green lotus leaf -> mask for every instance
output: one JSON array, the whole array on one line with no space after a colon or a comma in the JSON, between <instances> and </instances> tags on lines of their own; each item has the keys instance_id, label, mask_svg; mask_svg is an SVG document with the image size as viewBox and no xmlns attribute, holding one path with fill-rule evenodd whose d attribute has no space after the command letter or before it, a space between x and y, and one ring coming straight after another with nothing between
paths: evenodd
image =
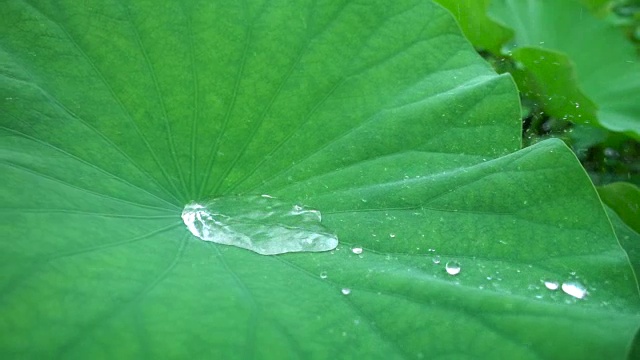
<instances>
[{"instance_id":1,"label":"green lotus leaf","mask_svg":"<svg viewBox=\"0 0 640 360\"><path fill-rule=\"evenodd\" d=\"M424 358L624 358L640 322L640 301L633 270L613 231L594 187L569 149L560 140L545 141L521 150L518 94L510 75L497 75L473 50L448 12L429 1L173 1L8 1L0 9L0 150L2 169L0 239L0 354L2 358L112 359L117 358L348 358L385 359ZM257 210L255 230L275 226L261 207L228 200L266 194L290 205L319 211L322 229L340 242L333 251L262 255L236 246L204 241L193 235L180 218L185 205L211 198L226 205L225 215ZM276 226L297 224L277 220Z\"/></svg>"}]
</instances>

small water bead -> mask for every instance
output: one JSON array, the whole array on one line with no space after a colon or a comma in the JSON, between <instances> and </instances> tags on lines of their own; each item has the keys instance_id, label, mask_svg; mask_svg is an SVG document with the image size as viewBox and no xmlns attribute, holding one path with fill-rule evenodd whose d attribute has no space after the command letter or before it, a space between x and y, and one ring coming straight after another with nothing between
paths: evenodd
<instances>
[{"instance_id":1,"label":"small water bead","mask_svg":"<svg viewBox=\"0 0 640 360\"><path fill-rule=\"evenodd\" d=\"M440 261L440 256L435 256L432 260L434 264L440 264L441 260Z\"/></svg>"},{"instance_id":2,"label":"small water bead","mask_svg":"<svg viewBox=\"0 0 640 360\"><path fill-rule=\"evenodd\" d=\"M559 286L558 282L552 281L545 281L544 284L547 289L552 290L556 290L560 287Z\"/></svg>"},{"instance_id":3,"label":"small water bead","mask_svg":"<svg viewBox=\"0 0 640 360\"><path fill-rule=\"evenodd\" d=\"M391 233L388 235L392 238L395 238L396 236L396 234L392 233Z\"/></svg>"},{"instance_id":4,"label":"small water bead","mask_svg":"<svg viewBox=\"0 0 640 360\"><path fill-rule=\"evenodd\" d=\"M351 289L349 288L342 288L341 291L342 294L345 295L349 295L351 293Z\"/></svg>"},{"instance_id":5,"label":"small water bead","mask_svg":"<svg viewBox=\"0 0 640 360\"><path fill-rule=\"evenodd\" d=\"M563 283L561 287L563 291L567 294L572 296L578 299L581 299L585 297L587 293L587 290L580 283L574 282L565 282L567 283Z\"/></svg>"},{"instance_id":6,"label":"small water bead","mask_svg":"<svg viewBox=\"0 0 640 360\"><path fill-rule=\"evenodd\" d=\"M614 149L609 147L608 147L603 150L603 153L606 158L615 159L620 157L620 153Z\"/></svg>"},{"instance_id":7,"label":"small water bead","mask_svg":"<svg viewBox=\"0 0 640 360\"><path fill-rule=\"evenodd\" d=\"M320 278L322 279L326 279L327 277L327 273L326 271L322 271L320 274Z\"/></svg>"},{"instance_id":8,"label":"small water bead","mask_svg":"<svg viewBox=\"0 0 640 360\"><path fill-rule=\"evenodd\" d=\"M450 261L446 263L445 268L446 272L450 275L456 275L460 273L461 269L461 268L460 264L456 261Z\"/></svg>"},{"instance_id":9,"label":"small water bead","mask_svg":"<svg viewBox=\"0 0 640 360\"><path fill-rule=\"evenodd\" d=\"M363 248L361 247L354 247L353 249L352 247L352 252L357 255L358 255L362 254L363 250Z\"/></svg>"}]
</instances>

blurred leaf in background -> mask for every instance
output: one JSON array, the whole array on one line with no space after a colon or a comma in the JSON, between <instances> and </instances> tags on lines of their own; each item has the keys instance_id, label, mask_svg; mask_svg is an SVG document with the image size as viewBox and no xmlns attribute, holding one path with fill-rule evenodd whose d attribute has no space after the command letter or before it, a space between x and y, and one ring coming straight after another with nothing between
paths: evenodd
<instances>
[{"instance_id":1,"label":"blurred leaf in background","mask_svg":"<svg viewBox=\"0 0 640 360\"><path fill-rule=\"evenodd\" d=\"M632 184L624 182L616 182L598 188L598 191L603 202L618 214L629 227L640 234L640 189L636 186Z\"/></svg>"},{"instance_id":2,"label":"blurred leaf in background","mask_svg":"<svg viewBox=\"0 0 640 360\"><path fill-rule=\"evenodd\" d=\"M640 64L638 60L638 37L640 26L640 2L636 0L628 1L592 0L524 1L496 0L479 3L440 0L457 18L463 30L481 53L498 71L511 73L519 87L523 108L524 145L528 146L551 137L561 138L571 147L595 183L600 185L623 180L640 186L640 100ZM509 41L503 41L500 50L494 41L489 48L483 41L487 36L476 31L481 20L483 29L498 29L502 35L506 27L515 36ZM488 9L489 14L477 14L481 7ZM505 38L488 37L498 41Z\"/></svg>"},{"instance_id":3,"label":"blurred leaf in background","mask_svg":"<svg viewBox=\"0 0 640 360\"><path fill-rule=\"evenodd\" d=\"M640 65L633 45L623 37L618 30L606 22L596 18L585 8L576 2L567 0L492 0L489 12L494 18L514 30L515 37L506 51L517 63L521 63L541 85L530 87L528 82L519 84L520 90L526 95L537 99L549 115L576 123L597 124L611 131L624 133L636 139L640 139L640 102L637 97L640 92Z\"/></svg>"},{"instance_id":4,"label":"blurred leaf in background","mask_svg":"<svg viewBox=\"0 0 640 360\"><path fill-rule=\"evenodd\" d=\"M465 35L478 50L485 50L494 53L499 53L502 47L507 41L513 37L513 31L497 23L487 16L487 11L490 4L491 0L435 0L454 14Z\"/></svg>"}]
</instances>

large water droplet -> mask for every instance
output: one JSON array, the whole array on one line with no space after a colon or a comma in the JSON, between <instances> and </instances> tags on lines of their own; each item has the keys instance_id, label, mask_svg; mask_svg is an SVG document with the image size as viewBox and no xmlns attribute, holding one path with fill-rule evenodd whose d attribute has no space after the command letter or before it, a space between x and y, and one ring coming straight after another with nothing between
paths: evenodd
<instances>
[{"instance_id":1,"label":"large water droplet","mask_svg":"<svg viewBox=\"0 0 640 360\"><path fill-rule=\"evenodd\" d=\"M545 281L544 284L547 289L552 290L557 290L559 286L558 282L552 281Z\"/></svg>"},{"instance_id":2,"label":"large water droplet","mask_svg":"<svg viewBox=\"0 0 640 360\"><path fill-rule=\"evenodd\" d=\"M345 295L349 295L351 293L351 289L349 288L342 288L341 291L342 294Z\"/></svg>"},{"instance_id":3,"label":"large water droplet","mask_svg":"<svg viewBox=\"0 0 640 360\"><path fill-rule=\"evenodd\" d=\"M587 293L587 291L584 286L576 282L565 282L567 283L563 283L561 287L564 292L576 298L581 299L585 297Z\"/></svg>"},{"instance_id":4,"label":"large water droplet","mask_svg":"<svg viewBox=\"0 0 640 360\"><path fill-rule=\"evenodd\" d=\"M460 264L456 261L450 261L446 263L445 268L446 272L450 275L456 275L460 273L461 269L461 268Z\"/></svg>"},{"instance_id":5,"label":"large water droplet","mask_svg":"<svg viewBox=\"0 0 640 360\"><path fill-rule=\"evenodd\" d=\"M337 247L338 243L337 237L329 232L321 223L321 212L285 202L267 195L255 196L249 196L233 196L217 198L203 202L193 202L186 205L182 213L182 218L185 224L192 234L203 240L244 248L265 255L271 255L289 252L314 252L331 250Z\"/></svg>"}]
</instances>

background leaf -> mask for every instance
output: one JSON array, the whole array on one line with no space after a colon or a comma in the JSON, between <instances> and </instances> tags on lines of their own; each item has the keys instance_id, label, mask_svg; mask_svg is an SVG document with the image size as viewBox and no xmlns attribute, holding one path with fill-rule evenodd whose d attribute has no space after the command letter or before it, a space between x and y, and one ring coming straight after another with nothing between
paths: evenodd
<instances>
[{"instance_id":1,"label":"background leaf","mask_svg":"<svg viewBox=\"0 0 640 360\"><path fill-rule=\"evenodd\" d=\"M599 187L598 188L598 192L604 203L619 215L622 220L632 229L636 232L640 233L640 189L636 186L632 184L624 182L618 182Z\"/></svg>"},{"instance_id":2,"label":"background leaf","mask_svg":"<svg viewBox=\"0 0 640 360\"><path fill-rule=\"evenodd\" d=\"M640 234L637 232L624 221L621 216L609 207L605 207L610 218L620 243L626 251L631 263L634 268L636 275L640 273Z\"/></svg>"},{"instance_id":3,"label":"background leaf","mask_svg":"<svg viewBox=\"0 0 640 360\"><path fill-rule=\"evenodd\" d=\"M513 37L513 32L509 29L498 24L486 15L491 0L435 0L440 4L451 12L459 23L462 31L472 44L478 49L490 51L497 54L508 40Z\"/></svg>"},{"instance_id":4,"label":"background leaf","mask_svg":"<svg viewBox=\"0 0 640 360\"><path fill-rule=\"evenodd\" d=\"M493 0L490 9L490 15L513 30L515 35L513 46L508 52L515 60L523 63L541 85L537 88L529 88L526 83L519 84L522 91L535 94L550 115L580 123L597 123L609 130L626 133L636 139L640 139L640 106L634 96L640 92L640 66L634 46L623 37L621 33L610 24L591 15L587 9L575 1L564 0L558 1L527 1ZM571 107L580 108L586 106L584 113L571 111ZM584 101L584 95L594 104ZM566 71L569 65L574 71Z\"/></svg>"},{"instance_id":5,"label":"background leaf","mask_svg":"<svg viewBox=\"0 0 640 360\"><path fill-rule=\"evenodd\" d=\"M427 357L520 358L622 358L627 352L640 320L637 282L594 190L572 153L559 141L545 141L521 151L518 95L510 76L498 76L474 52L447 11L426 1L323 2L283 1L197 1L137 2L7 1L0 9L0 68L2 199L0 258L0 352L7 358L181 358L185 356L223 358L416 358ZM188 200L234 194L269 194L323 211L323 224L337 234L342 244L333 252L262 256L243 249L200 241L181 224L180 212ZM544 281L579 282L589 292L583 300L545 288ZM461 264L460 275L448 276L444 265L451 260ZM360 256L349 250L355 245L365 248Z\"/></svg>"}]
</instances>

